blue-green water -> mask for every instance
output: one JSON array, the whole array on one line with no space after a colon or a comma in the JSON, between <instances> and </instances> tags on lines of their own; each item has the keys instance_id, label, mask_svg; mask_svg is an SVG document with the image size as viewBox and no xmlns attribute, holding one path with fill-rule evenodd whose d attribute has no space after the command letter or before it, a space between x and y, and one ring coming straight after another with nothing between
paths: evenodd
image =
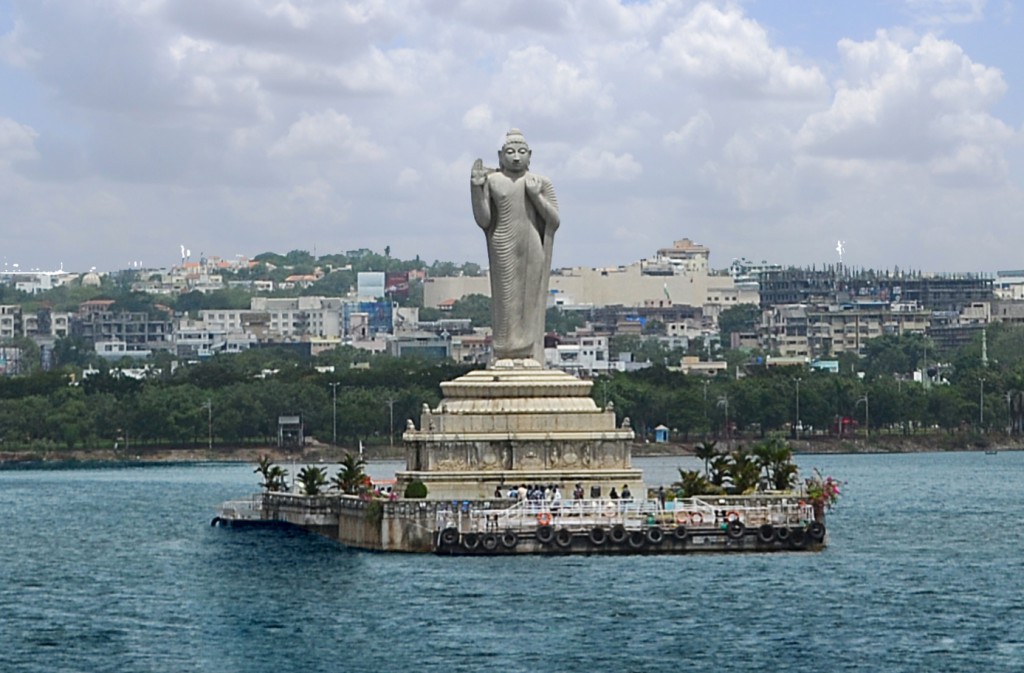
<instances>
[{"instance_id":1,"label":"blue-green water","mask_svg":"<svg viewBox=\"0 0 1024 673\"><path fill-rule=\"evenodd\" d=\"M286 531L210 528L215 504L254 491L252 465L211 465L0 472L3 537L0 546L0 671L458 671L786 671L1018 671L1024 668L1024 568L1020 516L1024 494L1024 453L801 457L800 463L848 481L845 498L828 520L832 546L821 554L451 558L354 552L318 537ZM649 483L670 482L688 459L637 459ZM393 464L372 466L379 475L394 469Z\"/></svg>"}]
</instances>

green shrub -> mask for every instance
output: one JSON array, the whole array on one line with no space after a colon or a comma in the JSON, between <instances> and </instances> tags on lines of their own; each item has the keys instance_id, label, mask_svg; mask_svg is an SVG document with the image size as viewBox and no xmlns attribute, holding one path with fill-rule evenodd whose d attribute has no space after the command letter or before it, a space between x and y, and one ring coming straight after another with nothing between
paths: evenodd
<instances>
[{"instance_id":1,"label":"green shrub","mask_svg":"<svg viewBox=\"0 0 1024 673\"><path fill-rule=\"evenodd\" d=\"M383 518L383 503L377 500L373 500L367 504L365 515L366 519L374 525L379 525Z\"/></svg>"},{"instance_id":2,"label":"green shrub","mask_svg":"<svg viewBox=\"0 0 1024 673\"><path fill-rule=\"evenodd\" d=\"M411 499L422 499L427 497L428 490L426 485L421 480L412 480L406 487L404 493L404 498Z\"/></svg>"}]
</instances>

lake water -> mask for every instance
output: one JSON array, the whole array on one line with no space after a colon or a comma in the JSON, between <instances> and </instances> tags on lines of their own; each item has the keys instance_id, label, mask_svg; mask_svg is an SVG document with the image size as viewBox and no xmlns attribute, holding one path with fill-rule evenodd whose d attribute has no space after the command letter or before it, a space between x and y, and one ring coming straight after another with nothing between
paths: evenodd
<instances>
[{"instance_id":1,"label":"lake water","mask_svg":"<svg viewBox=\"0 0 1024 673\"><path fill-rule=\"evenodd\" d=\"M828 518L831 546L820 554L455 558L356 552L303 532L210 528L216 504L254 491L258 480L249 464L0 471L3 541L0 545L0 671L232 672L285 671L583 671L1020 671L1024 666L1024 537L1017 522L1024 499L1024 452L799 457L805 473L813 466L847 481L844 499ZM635 459L650 484L673 481L677 467L696 467L694 459ZM374 474L389 477L396 463L371 465Z\"/></svg>"}]
</instances>

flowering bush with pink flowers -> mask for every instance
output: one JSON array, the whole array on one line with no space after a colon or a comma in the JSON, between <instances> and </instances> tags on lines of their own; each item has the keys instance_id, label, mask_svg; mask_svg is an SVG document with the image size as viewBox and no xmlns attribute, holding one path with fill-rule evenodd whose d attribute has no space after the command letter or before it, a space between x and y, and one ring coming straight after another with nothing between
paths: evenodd
<instances>
[{"instance_id":1,"label":"flowering bush with pink flowers","mask_svg":"<svg viewBox=\"0 0 1024 673\"><path fill-rule=\"evenodd\" d=\"M829 509L837 503L841 495L840 487L846 484L829 476L824 476L815 468L811 477L805 479L805 487L808 499L812 504L825 509Z\"/></svg>"}]
</instances>

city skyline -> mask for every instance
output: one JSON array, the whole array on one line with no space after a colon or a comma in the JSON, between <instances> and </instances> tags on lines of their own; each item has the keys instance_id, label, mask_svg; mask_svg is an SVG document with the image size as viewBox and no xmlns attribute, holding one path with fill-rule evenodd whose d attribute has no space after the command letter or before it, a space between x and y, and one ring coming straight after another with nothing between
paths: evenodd
<instances>
[{"instance_id":1,"label":"city skyline","mask_svg":"<svg viewBox=\"0 0 1024 673\"><path fill-rule=\"evenodd\" d=\"M531 0L437 6L416 2L125 2L0 0L0 214L4 220L2 261L24 269L163 268L179 262L179 248L226 258L300 249L316 252L390 248L395 258L487 263L484 242L468 206L469 169L477 156L492 166L506 129L521 127L534 150L533 170L555 180L564 220L555 248L554 267L609 266L647 257L680 237L708 246L716 270L738 257L800 267L839 262L856 267L988 273L1024 267L1017 251L1024 246L1024 50L1015 3L978 0L872 0L854 5L813 3Z\"/></svg>"}]
</instances>

